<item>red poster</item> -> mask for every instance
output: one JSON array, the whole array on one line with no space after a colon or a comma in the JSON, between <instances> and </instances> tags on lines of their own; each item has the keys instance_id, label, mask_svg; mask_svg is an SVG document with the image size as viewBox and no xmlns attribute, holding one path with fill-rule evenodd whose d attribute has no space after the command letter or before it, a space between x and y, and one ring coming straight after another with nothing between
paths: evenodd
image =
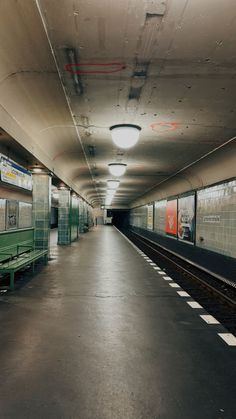
<instances>
[{"instance_id":1,"label":"red poster","mask_svg":"<svg viewBox=\"0 0 236 419\"><path fill-rule=\"evenodd\" d=\"M166 233L169 234L177 236L177 199L175 199L173 200L167 201L166 212Z\"/></svg>"}]
</instances>

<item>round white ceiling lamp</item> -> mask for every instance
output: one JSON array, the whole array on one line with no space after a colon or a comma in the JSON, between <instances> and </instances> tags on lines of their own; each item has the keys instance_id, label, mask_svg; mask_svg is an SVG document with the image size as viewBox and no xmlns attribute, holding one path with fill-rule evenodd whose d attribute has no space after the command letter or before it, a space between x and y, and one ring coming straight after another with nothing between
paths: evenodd
<instances>
[{"instance_id":1,"label":"round white ceiling lamp","mask_svg":"<svg viewBox=\"0 0 236 419\"><path fill-rule=\"evenodd\" d=\"M120 148L127 149L128 149L132 147L138 142L141 129L142 128L137 125L127 124L117 124L119 125L114 125L110 127L113 142Z\"/></svg>"},{"instance_id":2,"label":"round white ceiling lamp","mask_svg":"<svg viewBox=\"0 0 236 419\"><path fill-rule=\"evenodd\" d=\"M109 164L108 165L110 174L114 176L120 177L121 176L126 172L127 165L123 163L111 163Z\"/></svg>"},{"instance_id":3,"label":"round white ceiling lamp","mask_svg":"<svg viewBox=\"0 0 236 419\"><path fill-rule=\"evenodd\" d=\"M113 189L117 189L119 185L120 181L118 180L107 180L107 182L108 188Z\"/></svg>"},{"instance_id":4,"label":"round white ceiling lamp","mask_svg":"<svg viewBox=\"0 0 236 419\"><path fill-rule=\"evenodd\" d=\"M113 197L115 195L116 191L115 189L107 189L106 194L106 196Z\"/></svg>"}]
</instances>

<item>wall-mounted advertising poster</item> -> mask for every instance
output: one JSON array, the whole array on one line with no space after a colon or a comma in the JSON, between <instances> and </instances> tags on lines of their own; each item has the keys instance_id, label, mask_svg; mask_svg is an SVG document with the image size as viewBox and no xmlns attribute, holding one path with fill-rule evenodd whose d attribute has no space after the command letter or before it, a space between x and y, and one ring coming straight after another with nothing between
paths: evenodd
<instances>
[{"instance_id":1,"label":"wall-mounted advertising poster","mask_svg":"<svg viewBox=\"0 0 236 419\"><path fill-rule=\"evenodd\" d=\"M187 241L192 243L194 242L195 230L195 195L190 195L185 197L179 198L178 203L178 238L181 240Z\"/></svg>"},{"instance_id":2,"label":"wall-mounted advertising poster","mask_svg":"<svg viewBox=\"0 0 236 419\"><path fill-rule=\"evenodd\" d=\"M32 205L31 203L19 202L19 228L27 228L32 227Z\"/></svg>"},{"instance_id":3,"label":"wall-mounted advertising poster","mask_svg":"<svg viewBox=\"0 0 236 419\"><path fill-rule=\"evenodd\" d=\"M5 217L6 211L6 200L4 199L0 199L0 231L4 231L6 227L6 221Z\"/></svg>"},{"instance_id":4,"label":"wall-mounted advertising poster","mask_svg":"<svg viewBox=\"0 0 236 419\"><path fill-rule=\"evenodd\" d=\"M7 202L7 229L16 229L18 225L18 203L17 201L9 200Z\"/></svg>"},{"instance_id":5,"label":"wall-mounted advertising poster","mask_svg":"<svg viewBox=\"0 0 236 419\"><path fill-rule=\"evenodd\" d=\"M153 208L153 204L149 204L151 205L148 205L147 210L147 229L149 230L153 230L153 215L154 213Z\"/></svg>"},{"instance_id":6,"label":"wall-mounted advertising poster","mask_svg":"<svg viewBox=\"0 0 236 419\"><path fill-rule=\"evenodd\" d=\"M166 210L166 233L171 235L176 236L177 234L177 199L175 199L167 201Z\"/></svg>"}]
</instances>

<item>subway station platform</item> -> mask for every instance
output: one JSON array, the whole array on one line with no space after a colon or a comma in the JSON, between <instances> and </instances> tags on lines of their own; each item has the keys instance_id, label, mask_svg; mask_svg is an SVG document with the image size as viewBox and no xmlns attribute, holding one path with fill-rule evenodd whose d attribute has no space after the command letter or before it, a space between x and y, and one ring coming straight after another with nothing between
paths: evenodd
<instances>
[{"instance_id":1,"label":"subway station platform","mask_svg":"<svg viewBox=\"0 0 236 419\"><path fill-rule=\"evenodd\" d=\"M181 297L178 293L182 289L171 286L171 282L162 275L113 226L98 226L70 246L52 246L51 260L47 267L38 270L32 279L12 293L0 297L1 344L0 349L0 419L7 419L182 419L232 419L236 417L236 347L230 346L217 334L228 332L219 324L208 325L200 316L207 313L202 309L193 309L186 303L192 301L191 297Z\"/></svg>"}]
</instances>

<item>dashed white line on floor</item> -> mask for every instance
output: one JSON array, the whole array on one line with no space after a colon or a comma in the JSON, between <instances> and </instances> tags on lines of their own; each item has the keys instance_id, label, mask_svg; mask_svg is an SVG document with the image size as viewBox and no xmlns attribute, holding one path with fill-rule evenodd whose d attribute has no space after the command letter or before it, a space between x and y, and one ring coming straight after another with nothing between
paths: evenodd
<instances>
[{"instance_id":1,"label":"dashed white line on floor","mask_svg":"<svg viewBox=\"0 0 236 419\"><path fill-rule=\"evenodd\" d=\"M169 285L173 288L180 288L180 286L176 283L169 283Z\"/></svg>"},{"instance_id":2,"label":"dashed white line on floor","mask_svg":"<svg viewBox=\"0 0 236 419\"><path fill-rule=\"evenodd\" d=\"M166 275L166 272L162 271L157 272L161 275Z\"/></svg>"},{"instance_id":3,"label":"dashed white line on floor","mask_svg":"<svg viewBox=\"0 0 236 419\"><path fill-rule=\"evenodd\" d=\"M156 266L156 264L152 262L149 264L152 266Z\"/></svg>"},{"instance_id":4,"label":"dashed white line on floor","mask_svg":"<svg viewBox=\"0 0 236 419\"><path fill-rule=\"evenodd\" d=\"M236 346L236 338L233 334L229 333L218 333L219 336L230 346Z\"/></svg>"},{"instance_id":5,"label":"dashed white line on floor","mask_svg":"<svg viewBox=\"0 0 236 419\"><path fill-rule=\"evenodd\" d=\"M193 301L187 301L187 303L191 308L196 309L200 309L204 308L197 302Z\"/></svg>"},{"instance_id":6,"label":"dashed white line on floor","mask_svg":"<svg viewBox=\"0 0 236 419\"><path fill-rule=\"evenodd\" d=\"M190 297L190 295L185 291L177 291L178 295L182 297Z\"/></svg>"},{"instance_id":7,"label":"dashed white line on floor","mask_svg":"<svg viewBox=\"0 0 236 419\"><path fill-rule=\"evenodd\" d=\"M157 266L155 266L154 269L157 270L162 270Z\"/></svg>"},{"instance_id":8,"label":"dashed white line on floor","mask_svg":"<svg viewBox=\"0 0 236 419\"><path fill-rule=\"evenodd\" d=\"M201 318L208 324L219 324L219 321L212 316L210 315L200 315Z\"/></svg>"},{"instance_id":9,"label":"dashed white line on floor","mask_svg":"<svg viewBox=\"0 0 236 419\"><path fill-rule=\"evenodd\" d=\"M167 281L172 281L172 278L168 276L163 276L163 279Z\"/></svg>"}]
</instances>

